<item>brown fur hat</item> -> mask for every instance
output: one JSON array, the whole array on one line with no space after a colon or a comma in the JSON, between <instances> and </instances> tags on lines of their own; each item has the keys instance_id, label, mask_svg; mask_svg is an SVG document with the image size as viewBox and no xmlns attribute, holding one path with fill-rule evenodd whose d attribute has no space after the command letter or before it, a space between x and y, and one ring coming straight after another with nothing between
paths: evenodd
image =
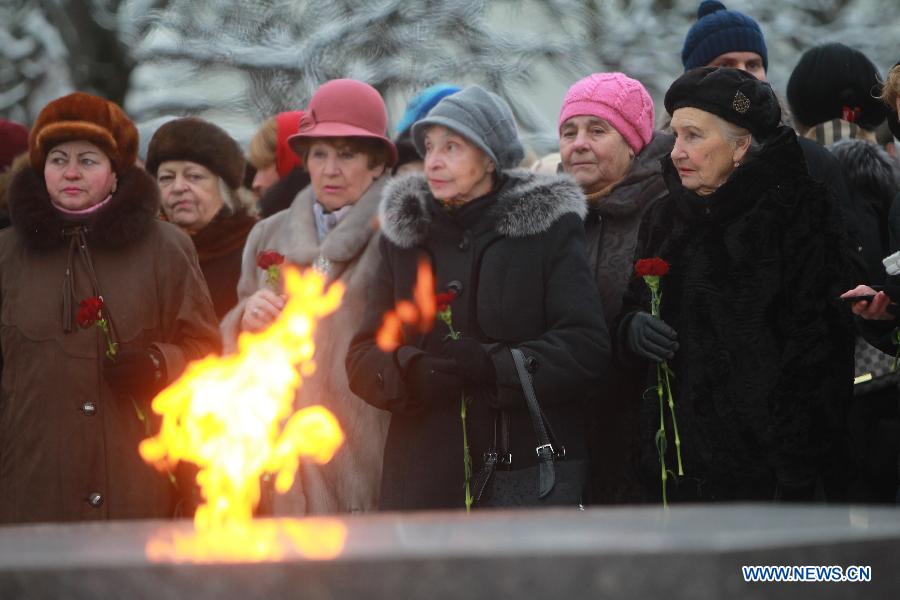
<instances>
[{"instance_id":1,"label":"brown fur hat","mask_svg":"<svg viewBox=\"0 0 900 600\"><path fill-rule=\"evenodd\" d=\"M242 182L246 164L239 144L221 128L205 120L193 117L186 117L167 122L158 129L150 141L145 165L148 172L155 177L161 163L167 161L188 161L201 164L223 179L230 189L237 190Z\"/></svg>"},{"instance_id":2,"label":"brown fur hat","mask_svg":"<svg viewBox=\"0 0 900 600\"><path fill-rule=\"evenodd\" d=\"M85 140L95 144L105 152L110 159L116 172L120 173L134 165L137 156L138 133L133 123L118 105L97 96L81 92L76 92L50 102L41 112L31 130L29 140L29 153L31 166L39 173L43 173L47 154L58 144L70 141Z\"/></svg>"}]
</instances>

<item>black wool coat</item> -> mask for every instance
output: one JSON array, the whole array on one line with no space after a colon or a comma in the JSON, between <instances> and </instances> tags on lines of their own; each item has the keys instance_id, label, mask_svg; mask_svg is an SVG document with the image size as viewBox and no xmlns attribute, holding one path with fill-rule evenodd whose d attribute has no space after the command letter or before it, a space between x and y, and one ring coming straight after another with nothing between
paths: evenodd
<instances>
[{"instance_id":1,"label":"black wool coat","mask_svg":"<svg viewBox=\"0 0 900 600\"><path fill-rule=\"evenodd\" d=\"M586 204L580 188L568 177L538 175L515 169L505 173L499 190L451 212L435 200L421 174L394 181L385 191L380 212L383 233L380 270L371 292L363 324L350 346L346 363L352 391L369 403L392 413L385 451L380 509L384 510L454 508L464 507L463 441L459 402L437 403L410 395L397 360L404 361L403 352L385 353L376 346L374 338L385 314L401 299L411 299L419 257L428 256L433 266L438 290L455 280L461 283L461 295L451 304L454 327L465 336L475 338L488 349L497 374L496 387L466 391L474 396L468 410L468 434L474 468L477 472L493 439L494 418L498 407L510 413L510 441L514 469L536 464L536 439L509 349L516 346L525 353L538 399L569 458L584 458L587 454L584 408L587 392L603 378L609 356L610 344L598 293L587 264L583 226ZM410 328L403 331L405 350L415 349L439 355L447 329L441 321L427 335Z\"/></svg>"},{"instance_id":2,"label":"black wool coat","mask_svg":"<svg viewBox=\"0 0 900 600\"><path fill-rule=\"evenodd\" d=\"M641 227L636 258L661 257L670 264L671 272L661 278L661 318L678 332L679 349L670 364L675 376L673 388L685 475L670 482L669 497L676 500L772 500L778 487L782 498L809 493L818 477L840 463L844 406L851 396L853 339L848 311L835 300L847 284L847 259L841 244L841 227L834 200L827 189L808 176L795 135L785 128L751 161L735 170L731 177L710 196L701 197L684 188L670 159L665 160L664 175L670 193L647 213ZM654 437L661 422L657 395L644 394L641 431L642 465L649 497L660 499L660 468ZM636 309L649 312L650 293L644 281L635 277L625 297L625 316L618 328L620 339ZM674 470L674 436L667 416L668 448L667 467ZM656 382L656 366L648 365L648 382Z\"/></svg>"}]
</instances>

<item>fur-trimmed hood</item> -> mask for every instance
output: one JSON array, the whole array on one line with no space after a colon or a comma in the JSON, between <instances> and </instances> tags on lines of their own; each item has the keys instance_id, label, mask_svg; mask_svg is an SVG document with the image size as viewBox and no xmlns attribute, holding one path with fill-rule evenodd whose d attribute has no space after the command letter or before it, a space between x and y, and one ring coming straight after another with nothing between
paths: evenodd
<instances>
[{"instance_id":1,"label":"fur-trimmed hood","mask_svg":"<svg viewBox=\"0 0 900 600\"><path fill-rule=\"evenodd\" d=\"M522 169L515 169L503 172L504 181L489 214L494 224L494 230L500 235L516 238L539 234L549 229L559 218L568 213L576 213L582 220L587 212L587 202L579 185L568 175L541 175ZM425 176L420 173L392 180L385 188L379 210L379 214L383 236L401 248L410 248L425 240L429 231L431 220L428 204L431 194Z\"/></svg>"},{"instance_id":2,"label":"fur-trimmed hood","mask_svg":"<svg viewBox=\"0 0 900 600\"><path fill-rule=\"evenodd\" d=\"M889 203L900 190L900 167L882 147L866 141L853 139L838 141L827 147L838 159L841 164L848 186L869 196L886 199Z\"/></svg>"},{"instance_id":3,"label":"fur-trimmed hood","mask_svg":"<svg viewBox=\"0 0 900 600\"><path fill-rule=\"evenodd\" d=\"M132 167L119 175L117 189L108 203L84 223L87 227L87 239L90 244L102 248L119 248L141 237L157 217L159 210L159 191L156 183L151 176L138 167ZM31 167L26 167L13 178L8 194L10 217L13 226L27 246L34 249L44 250L62 246L66 241L62 231L75 224L82 224L71 220L53 207L43 177Z\"/></svg>"}]
</instances>

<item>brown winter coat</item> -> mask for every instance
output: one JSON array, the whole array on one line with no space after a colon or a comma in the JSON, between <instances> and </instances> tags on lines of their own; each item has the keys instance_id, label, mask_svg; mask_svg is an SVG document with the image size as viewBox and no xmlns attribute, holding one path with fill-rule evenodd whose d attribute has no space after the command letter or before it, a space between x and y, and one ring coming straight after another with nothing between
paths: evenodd
<instances>
[{"instance_id":1,"label":"brown winter coat","mask_svg":"<svg viewBox=\"0 0 900 600\"><path fill-rule=\"evenodd\" d=\"M175 226L157 220L158 192L154 180L136 167L120 173L118 189L108 204L83 223L86 250L96 274L98 289L93 289L86 265L70 235L75 226L52 207L42 176L29 167L15 177L9 195L13 227L0 233L0 345L2 349L2 393L0 397L0 522L68 521L122 518L161 518L175 515L177 494L167 478L141 460L137 445L147 434L130 397L119 397L106 385L101 368L106 338L96 325L84 329L73 323L79 300L98 294L104 298L120 350L154 348L162 354L168 379L173 381L183 370L186 362L219 350L219 338L211 303L190 239ZM64 284L68 261L71 266L73 292L65 302Z\"/></svg>"},{"instance_id":2,"label":"brown winter coat","mask_svg":"<svg viewBox=\"0 0 900 600\"><path fill-rule=\"evenodd\" d=\"M318 404L323 405L335 414L346 436L346 440L331 462L324 466L303 463L293 489L287 495L274 498L274 511L279 514L323 514L374 511L377 507L380 489L382 459L389 417L388 413L370 406L350 391L344 364L350 341L361 322L367 298L376 274L379 254L376 214L386 176L374 182L345 218L319 244L313 210L314 196L311 186L304 189L289 208L259 222L248 237L238 289L239 304L224 318L221 327L226 350L234 348L247 298L266 285L265 273L256 266L256 257L260 251L274 250L283 254L290 263L303 267L314 265L327 267L328 281L341 281L345 287L343 301L338 311L319 322L316 334L315 374L304 381L296 401L297 408Z\"/></svg>"}]
</instances>

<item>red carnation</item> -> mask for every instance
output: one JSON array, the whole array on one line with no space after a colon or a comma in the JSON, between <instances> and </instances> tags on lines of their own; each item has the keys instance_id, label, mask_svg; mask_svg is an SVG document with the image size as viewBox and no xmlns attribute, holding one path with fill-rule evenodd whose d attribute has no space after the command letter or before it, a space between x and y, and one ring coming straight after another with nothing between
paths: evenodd
<instances>
[{"instance_id":1,"label":"red carnation","mask_svg":"<svg viewBox=\"0 0 900 600\"><path fill-rule=\"evenodd\" d=\"M102 319L101 312L103 308L103 300L99 296L95 296L84 299L80 302L76 317L77 322L81 327L86 328L92 326L98 321Z\"/></svg>"},{"instance_id":2,"label":"red carnation","mask_svg":"<svg viewBox=\"0 0 900 600\"><path fill-rule=\"evenodd\" d=\"M103 332L107 343L106 355L111 359L115 359L118 348L118 343L113 340L108 321L103 317L104 303L102 297L96 296L92 296L80 301L76 317L77 322L81 327L86 328L95 325Z\"/></svg>"},{"instance_id":3,"label":"red carnation","mask_svg":"<svg viewBox=\"0 0 900 600\"><path fill-rule=\"evenodd\" d=\"M266 272L266 282L272 289L277 291L280 275L280 267L285 261L285 257L281 254L273 250L267 250L259 253L257 257L257 266Z\"/></svg>"},{"instance_id":4,"label":"red carnation","mask_svg":"<svg viewBox=\"0 0 900 600\"><path fill-rule=\"evenodd\" d=\"M281 254L272 250L265 250L267 251L260 252L257 257L257 266L263 270L267 270L271 267L280 265L284 263L285 257Z\"/></svg>"},{"instance_id":5,"label":"red carnation","mask_svg":"<svg viewBox=\"0 0 900 600\"><path fill-rule=\"evenodd\" d=\"M457 295L456 290L449 290L447 291L436 294L435 299L437 312L442 312L447 310L450 308L450 304L456 299Z\"/></svg>"},{"instance_id":6,"label":"red carnation","mask_svg":"<svg viewBox=\"0 0 900 600\"><path fill-rule=\"evenodd\" d=\"M661 276L666 275L669 271L669 264L664 260L655 256L654 258L640 259L635 264L635 272L638 277L657 276Z\"/></svg>"}]
</instances>

